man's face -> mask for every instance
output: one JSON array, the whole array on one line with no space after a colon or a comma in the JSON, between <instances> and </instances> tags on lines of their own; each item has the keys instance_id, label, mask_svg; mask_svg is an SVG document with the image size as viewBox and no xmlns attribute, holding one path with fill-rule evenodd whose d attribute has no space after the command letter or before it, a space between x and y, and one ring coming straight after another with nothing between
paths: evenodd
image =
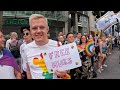
<instances>
[{"instance_id":1,"label":"man's face","mask_svg":"<svg viewBox=\"0 0 120 90\"><path fill-rule=\"evenodd\" d=\"M0 48L3 48L4 46L4 44L5 40L3 35L1 31L0 33Z\"/></svg>"},{"instance_id":2,"label":"man's face","mask_svg":"<svg viewBox=\"0 0 120 90\"><path fill-rule=\"evenodd\" d=\"M77 37L80 39L81 37L81 33L78 33Z\"/></svg>"},{"instance_id":3,"label":"man's face","mask_svg":"<svg viewBox=\"0 0 120 90\"><path fill-rule=\"evenodd\" d=\"M74 42L74 35L73 34L69 34L67 37L68 42L70 43Z\"/></svg>"},{"instance_id":4,"label":"man's face","mask_svg":"<svg viewBox=\"0 0 120 90\"><path fill-rule=\"evenodd\" d=\"M42 42L46 40L48 38L47 35L49 29L48 25L45 20L44 18L41 18L37 19L32 19L30 25L30 29L32 37L36 42L41 42L42 40Z\"/></svg>"},{"instance_id":5,"label":"man's face","mask_svg":"<svg viewBox=\"0 0 120 90\"><path fill-rule=\"evenodd\" d=\"M59 41L62 42L64 41L64 37L63 36L59 36Z\"/></svg>"},{"instance_id":6,"label":"man's face","mask_svg":"<svg viewBox=\"0 0 120 90\"><path fill-rule=\"evenodd\" d=\"M30 42L28 41L32 40L32 39L29 29L28 31L27 29L23 31L23 38L25 41L26 42Z\"/></svg>"}]
</instances>

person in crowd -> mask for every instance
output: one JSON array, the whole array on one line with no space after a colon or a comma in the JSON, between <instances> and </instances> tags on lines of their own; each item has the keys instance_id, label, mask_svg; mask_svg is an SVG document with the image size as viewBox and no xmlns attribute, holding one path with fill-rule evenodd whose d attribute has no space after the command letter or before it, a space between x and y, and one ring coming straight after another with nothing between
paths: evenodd
<instances>
[{"instance_id":1,"label":"person in crowd","mask_svg":"<svg viewBox=\"0 0 120 90\"><path fill-rule=\"evenodd\" d=\"M23 79L27 79L26 70L27 69L25 61L25 56L24 51L25 53L24 49L27 44L33 41L31 36L29 27L25 27L21 29L21 33L23 34L23 38L24 42L20 47L21 61L21 69L22 77Z\"/></svg>"},{"instance_id":2,"label":"person in crowd","mask_svg":"<svg viewBox=\"0 0 120 90\"><path fill-rule=\"evenodd\" d=\"M115 37L113 35L112 40L112 51L114 49L115 45Z\"/></svg>"},{"instance_id":3,"label":"person in crowd","mask_svg":"<svg viewBox=\"0 0 120 90\"><path fill-rule=\"evenodd\" d=\"M5 41L3 33L0 31L0 79L21 79L21 75L20 68L16 62L15 58L13 56L10 51L5 48L4 47L4 43Z\"/></svg>"},{"instance_id":4,"label":"person in crowd","mask_svg":"<svg viewBox=\"0 0 120 90\"><path fill-rule=\"evenodd\" d=\"M32 14L29 18L30 31L33 39L34 39L34 41L30 43L25 46L25 56L27 57L25 57L27 68L27 79L58 79L56 78L64 79L68 79L71 77L67 74L66 70L57 69L54 73L49 73L46 66L43 56L43 53L41 53L47 50L50 50L63 44L60 44L62 43L49 39L48 38L47 34L49 30L49 28L47 18L46 19L43 15L37 14Z\"/></svg>"},{"instance_id":5,"label":"person in crowd","mask_svg":"<svg viewBox=\"0 0 120 90\"><path fill-rule=\"evenodd\" d=\"M99 37L95 45L95 58L97 62L99 57L98 56L98 55L100 51L99 44L101 42L101 38Z\"/></svg>"},{"instance_id":6,"label":"person in crowd","mask_svg":"<svg viewBox=\"0 0 120 90\"><path fill-rule=\"evenodd\" d=\"M10 47L10 42L14 41L14 38L16 38L17 40L18 36L16 32L10 32L10 40L9 38L6 42L6 47L9 51Z\"/></svg>"},{"instance_id":7,"label":"person in crowd","mask_svg":"<svg viewBox=\"0 0 120 90\"><path fill-rule=\"evenodd\" d=\"M107 47L106 40L105 42L106 37L103 33L100 38L101 38L99 45L99 51L100 49L99 55L98 66L98 70L97 70L100 74L103 69L103 66L106 67L108 66L105 64L106 59Z\"/></svg>"},{"instance_id":8,"label":"person in crowd","mask_svg":"<svg viewBox=\"0 0 120 90\"><path fill-rule=\"evenodd\" d=\"M59 36L63 35L63 32L59 32L58 35Z\"/></svg>"},{"instance_id":9,"label":"person in crowd","mask_svg":"<svg viewBox=\"0 0 120 90\"><path fill-rule=\"evenodd\" d=\"M112 36L110 36L108 37L109 41L108 39L108 46L107 44L108 50L108 54L111 54L112 44Z\"/></svg>"},{"instance_id":10,"label":"person in crowd","mask_svg":"<svg viewBox=\"0 0 120 90\"><path fill-rule=\"evenodd\" d=\"M63 46L65 43L65 41L63 35L59 35L61 36L58 36L58 41L62 43Z\"/></svg>"},{"instance_id":11,"label":"person in crowd","mask_svg":"<svg viewBox=\"0 0 120 90\"><path fill-rule=\"evenodd\" d=\"M75 40L76 44L79 44L80 42L81 34L82 33L78 32L76 37Z\"/></svg>"},{"instance_id":12,"label":"person in crowd","mask_svg":"<svg viewBox=\"0 0 120 90\"><path fill-rule=\"evenodd\" d=\"M83 50L81 51L79 51L80 58L82 63L82 66L74 69L72 69L68 72L70 75L72 80L73 79L89 79L93 78L93 69L91 59L86 53L85 50L85 46L87 42L87 40L85 36L81 36L81 41L80 46L81 46ZM74 42L74 38L72 33L68 33L66 37L68 38L68 43L70 43Z\"/></svg>"},{"instance_id":13,"label":"person in crowd","mask_svg":"<svg viewBox=\"0 0 120 90\"><path fill-rule=\"evenodd\" d=\"M9 43L7 41L6 44L7 47L6 48L11 51L11 52L16 59L19 66L21 66L20 55L20 45L23 43L19 40L18 39L18 34L15 32L11 32Z\"/></svg>"},{"instance_id":14,"label":"person in crowd","mask_svg":"<svg viewBox=\"0 0 120 90\"><path fill-rule=\"evenodd\" d=\"M63 34L64 40L64 44L67 43L67 39L65 34Z\"/></svg>"},{"instance_id":15,"label":"person in crowd","mask_svg":"<svg viewBox=\"0 0 120 90\"><path fill-rule=\"evenodd\" d=\"M74 34L72 33L68 33L66 36L67 42L65 44L73 43L75 40Z\"/></svg>"},{"instance_id":16,"label":"person in crowd","mask_svg":"<svg viewBox=\"0 0 120 90\"><path fill-rule=\"evenodd\" d=\"M117 47L117 39L116 35L114 40L115 44L115 47Z\"/></svg>"}]
</instances>

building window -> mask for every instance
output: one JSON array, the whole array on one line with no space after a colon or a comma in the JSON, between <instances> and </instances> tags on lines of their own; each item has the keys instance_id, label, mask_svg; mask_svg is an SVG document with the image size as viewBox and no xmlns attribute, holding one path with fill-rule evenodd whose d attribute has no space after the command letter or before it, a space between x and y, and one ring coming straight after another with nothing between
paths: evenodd
<instances>
[{"instance_id":1,"label":"building window","mask_svg":"<svg viewBox=\"0 0 120 90\"><path fill-rule=\"evenodd\" d=\"M79 16L79 22L82 22L82 16Z\"/></svg>"},{"instance_id":2,"label":"building window","mask_svg":"<svg viewBox=\"0 0 120 90\"><path fill-rule=\"evenodd\" d=\"M85 16L84 18L84 22L87 22L87 18Z\"/></svg>"},{"instance_id":3,"label":"building window","mask_svg":"<svg viewBox=\"0 0 120 90\"><path fill-rule=\"evenodd\" d=\"M86 11L84 11L84 14L88 16L88 12Z\"/></svg>"},{"instance_id":4,"label":"building window","mask_svg":"<svg viewBox=\"0 0 120 90\"><path fill-rule=\"evenodd\" d=\"M82 14L83 14L83 11L78 11Z\"/></svg>"}]
</instances>

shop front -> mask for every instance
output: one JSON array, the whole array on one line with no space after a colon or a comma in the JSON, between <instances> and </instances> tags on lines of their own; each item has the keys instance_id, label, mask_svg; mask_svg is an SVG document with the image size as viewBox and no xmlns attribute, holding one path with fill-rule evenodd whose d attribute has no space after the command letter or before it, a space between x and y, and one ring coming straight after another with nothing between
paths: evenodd
<instances>
[{"instance_id":1,"label":"shop front","mask_svg":"<svg viewBox=\"0 0 120 90\"><path fill-rule=\"evenodd\" d=\"M21 27L29 26L29 20L25 18L4 18L3 16L3 29L2 29L4 34L7 35L9 35L10 32L14 32L13 31L18 33L19 37L19 38L23 38L20 36L22 36L20 31ZM61 21L52 20L48 20L49 30L50 36L51 34L51 39L56 39L58 32L63 31L64 26L65 28L65 23Z\"/></svg>"}]
</instances>

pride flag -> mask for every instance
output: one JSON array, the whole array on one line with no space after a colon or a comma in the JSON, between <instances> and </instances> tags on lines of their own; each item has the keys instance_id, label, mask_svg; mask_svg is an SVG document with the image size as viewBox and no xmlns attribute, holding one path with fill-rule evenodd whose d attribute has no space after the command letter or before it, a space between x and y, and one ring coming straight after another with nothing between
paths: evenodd
<instances>
[{"instance_id":1,"label":"pride flag","mask_svg":"<svg viewBox=\"0 0 120 90\"><path fill-rule=\"evenodd\" d=\"M20 72L20 68L17 63L15 59L11 53L11 52L4 48L3 50L2 48L3 56L4 57L0 58L0 65L5 65L12 66L14 68L19 72Z\"/></svg>"},{"instance_id":2,"label":"pride flag","mask_svg":"<svg viewBox=\"0 0 120 90\"><path fill-rule=\"evenodd\" d=\"M85 51L88 56L91 56L92 55L92 51L94 47L94 44L91 40L87 42L85 47Z\"/></svg>"},{"instance_id":3,"label":"pride flag","mask_svg":"<svg viewBox=\"0 0 120 90\"><path fill-rule=\"evenodd\" d=\"M80 45L77 45L78 50L80 53L83 49Z\"/></svg>"}]
</instances>

